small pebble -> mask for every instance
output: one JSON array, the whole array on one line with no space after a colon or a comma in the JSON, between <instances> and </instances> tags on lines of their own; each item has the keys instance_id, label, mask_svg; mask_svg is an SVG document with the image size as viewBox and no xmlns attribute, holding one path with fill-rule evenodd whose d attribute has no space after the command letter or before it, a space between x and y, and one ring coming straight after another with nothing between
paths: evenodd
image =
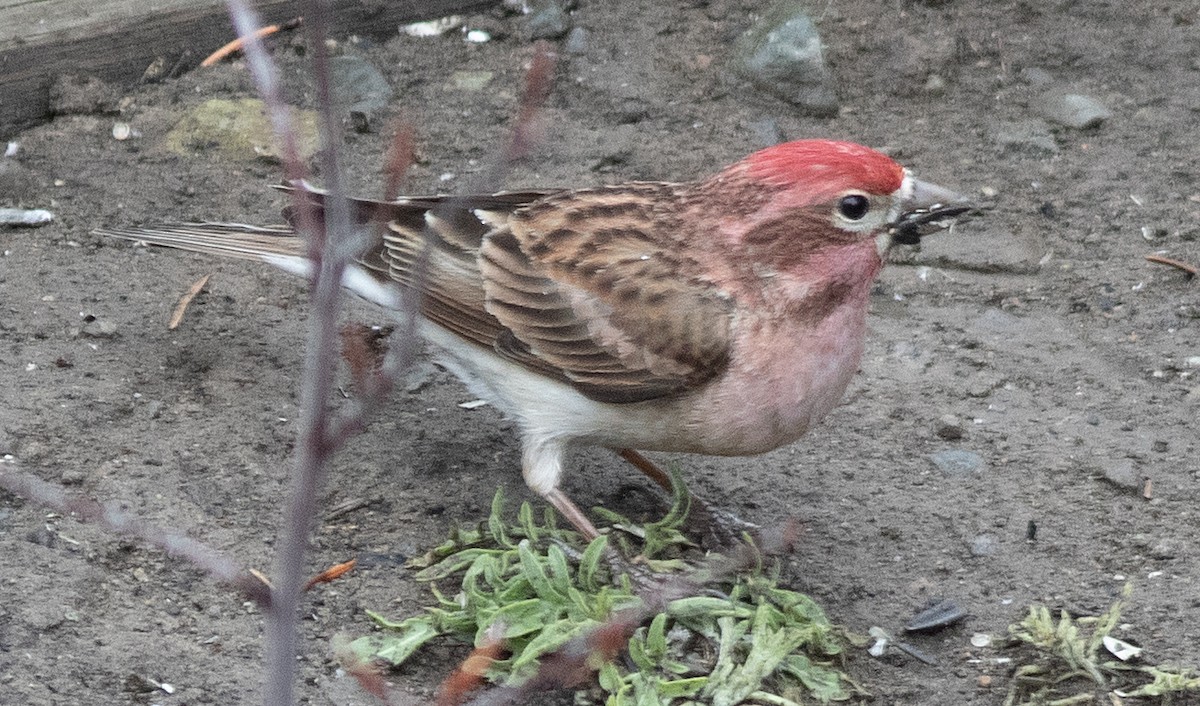
<instances>
[{"instance_id":1,"label":"small pebble","mask_svg":"<svg viewBox=\"0 0 1200 706\"><path fill-rule=\"evenodd\" d=\"M64 485L73 486L82 484L86 478L86 474L80 470L76 469L67 469L69 470L64 470L60 476L60 482Z\"/></svg>"},{"instance_id":2,"label":"small pebble","mask_svg":"<svg viewBox=\"0 0 1200 706\"><path fill-rule=\"evenodd\" d=\"M947 414L940 417L935 427L935 432L938 437L944 440L950 441L963 439L965 435L965 431L960 419L951 414Z\"/></svg>"},{"instance_id":3,"label":"small pebble","mask_svg":"<svg viewBox=\"0 0 1200 706\"><path fill-rule=\"evenodd\" d=\"M117 334L118 328L116 323L110 320L104 319L97 319L87 323L81 328L80 333L82 336L96 338L114 338Z\"/></svg>"},{"instance_id":4,"label":"small pebble","mask_svg":"<svg viewBox=\"0 0 1200 706\"><path fill-rule=\"evenodd\" d=\"M564 7L556 0L541 0L537 2L531 2L531 10L527 18L528 26L533 39L558 39L567 34L571 28L570 18Z\"/></svg>"},{"instance_id":5,"label":"small pebble","mask_svg":"<svg viewBox=\"0 0 1200 706\"><path fill-rule=\"evenodd\" d=\"M0 225L7 225L33 227L45 225L53 221L54 217L52 212L41 209L0 208Z\"/></svg>"},{"instance_id":6,"label":"small pebble","mask_svg":"<svg viewBox=\"0 0 1200 706\"><path fill-rule=\"evenodd\" d=\"M1053 93L1043 96L1036 106L1042 116L1055 123L1073 129L1085 129L1098 127L1113 115L1098 99L1079 94L1061 94Z\"/></svg>"},{"instance_id":7,"label":"small pebble","mask_svg":"<svg viewBox=\"0 0 1200 706\"><path fill-rule=\"evenodd\" d=\"M1179 553L1179 547L1177 543L1170 539L1163 539L1154 543L1149 549L1149 554L1151 558L1158 560L1168 560L1176 558Z\"/></svg>"},{"instance_id":8,"label":"small pebble","mask_svg":"<svg viewBox=\"0 0 1200 706\"><path fill-rule=\"evenodd\" d=\"M986 534L981 534L972 539L969 550L971 555L975 557L983 557L992 556L998 553L1000 547L998 539L994 535Z\"/></svg>"},{"instance_id":9,"label":"small pebble","mask_svg":"<svg viewBox=\"0 0 1200 706\"><path fill-rule=\"evenodd\" d=\"M1103 478L1116 487L1129 490L1135 490L1140 488L1141 484L1140 478L1131 459L1116 459L1112 460L1102 459L1100 468Z\"/></svg>"},{"instance_id":10,"label":"small pebble","mask_svg":"<svg viewBox=\"0 0 1200 706\"><path fill-rule=\"evenodd\" d=\"M587 30L581 27L574 27L568 34L564 44L564 48L567 53L578 55L586 52L589 45L589 34Z\"/></svg>"},{"instance_id":11,"label":"small pebble","mask_svg":"<svg viewBox=\"0 0 1200 706\"><path fill-rule=\"evenodd\" d=\"M950 449L937 452L930 455L930 459L938 469L950 475L964 475L978 471L983 467L984 461L980 455L973 452L955 449Z\"/></svg>"},{"instance_id":12,"label":"small pebble","mask_svg":"<svg viewBox=\"0 0 1200 706\"><path fill-rule=\"evenodd\" d=\"M1045 86L1051 84L1054 80L1052 75L1046 70L1036 67L1027 67L1020 72L1020 77L1028 84L1032 86Z\"/></svg>"}]
</instances>

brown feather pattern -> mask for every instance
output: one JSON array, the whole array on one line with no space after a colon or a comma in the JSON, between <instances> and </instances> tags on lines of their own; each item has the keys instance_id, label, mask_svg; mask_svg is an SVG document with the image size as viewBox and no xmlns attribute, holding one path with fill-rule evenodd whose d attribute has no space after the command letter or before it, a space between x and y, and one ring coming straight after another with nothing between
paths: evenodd
<instances>
[{"instance_id":1,"label":"brown feather pattern","mask_svg":"<svg viewBox=\"0 0 1200 706\"><path fill-rule=\"evenodd\" d=\"M638 402L683 392L723 371L728 358L732 302L679 275L700 268L677 257L675 219L661 213L661 203L678 196L678 185L647 183L572 192L525 192L492 196L432 198L392 203L356 202L356 215L387 219L389 225L359 260L380 279L422 289L422 314L433 323L539 373L569 383L594 400L618 403Z\"/></svg>"}]
</instances>

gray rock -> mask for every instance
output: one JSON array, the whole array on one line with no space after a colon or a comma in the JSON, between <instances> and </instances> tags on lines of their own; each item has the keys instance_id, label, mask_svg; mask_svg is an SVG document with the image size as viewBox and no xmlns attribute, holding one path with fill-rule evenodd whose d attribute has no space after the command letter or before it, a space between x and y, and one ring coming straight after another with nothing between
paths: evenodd
<instances>
[{"instance_id":1,"label":"gray rock","mask_svg":"<svg viewBox=\"0 0 1200 706\"><path fill-rule=\"evenodd\" d=\"M533 39L558 39L567 34L571 27L569 15L561 3L554 0L542 0L538 2L531 3L531 9L526 21Z\"/></svg>"},{"instance_id":2,"label":"gray rock","mask_svg":"<svg viewBox=\"0 0 1200 706\"><path fill-rule=\"evenodd\" d=\"M1149 549L1149 554L1151 558L1159 560L1167 560L1176 558L1179 555L1181 547L1179 543L1173 539L1165 538L1157 541L1152 544Z\"/></svg>"},{"instance_id":3,"label":"gray rock","mask_svg":"<svg viewBox=\"0 0 1200 706\"><path fill-rule=\"evenodd\" d=\"M40 441L32 439L18 439L15 455L21 460L26 463L33 464L43 460L48 457L50 450L46 444Z\"/></svg>"},{"instance_id":4,"label":"gray rock","mask_svg":"<svg viewBox=\"0 0 1200 706\"><path fill-rule=\"evenodd\" d=\"M340 106L348 111L366 113L385 108L395 93L382 73L368 61L356 55L346 55L332 58L330 62L330 73L332 89Z\"/></svg>"},{"instance_id":5,"label":"gray rock","mask_svg":"<svg viewBox=\"0 0 1200 706\"><path fill-rule=\"evenodd\" d=\"M564 43L564 49L567 53L577 55L586 53L589 45L590 36L587 30L581 27L575 27L570 30Z\"/></svg>"},{"instance_id":6,"label":"gray rock","mask_svg":"<svg viewBox=\"0 0 1200 706\"><path fill-rule=\"evenodd\" d=\"M983 557L992 556L998 553L1000 548L1000 542L996 536L989 534L981 534L972 539L969 549L971 555L975 557Z\"/></svg>"},{"instance_id":7,"label":"gray rock","mask_svg":"<svg viewBox=\"0 0 1200 706\"><path fill-rule=\"evenodd\" d=\"M1031 86L1046 86L1054 82L1053 76L1046 70L1036 67L1027 67L1020 72L1021 79Z\"/></svg>"},{"instance_id":8,"label":"gray rock","mask_svg":"<svg viewBox=\"0 0 1200 706\"><path fill-rule=\"evenodd\" d=\"M5 158L0 158L0 203L11 204L15 205L40 192L42 187L38 183L37 175L15 159Z\"/></svg>"},{"instance_id":9,"label":"gray rock","mask_svg":"<svg viewBox=\"0 0 1200 706\"><path fill-rule=\"evenodd\" d=\"M95 77L64 75L57 78L49 88L50 111L56 114L90 114L115 112L122 94L121 90Z\"/></svg>"},{"instance_id":10,"label":"gray rock","mask_svg":"<svg viewBox=\"0 0 1200 706\"><path fill-rule=\"evenodd\" d=\"M1019 335L1026 325L1020 318L999 308L989 308L969 323L968 329L972 334L990 337L1007 337Z\"/></svg>"},{"instance_id":11,"label":"gray rock","mask_svg":"<svg viewBox=\"0 0 1200 706\"><path fill-rule=\"evenodd\" d=\"M95 319L81 326L80 333L82 336L95 338L112 338L116 336L118 331L117 324L113 321L106 319Z\"/></svg>"},{"instance_id":12,"label":"gray rock","mask_svg":"<svg viewBox=\"0 0 1200 706\"><path fill-rule=\"evenodd\" d=\"M1056 153L1060 150L1049 126L1044 120L1031 119L1004 123L998 123L991 128L991 137L997 144L1007 149Z\"/></svg>"},{"instance_id":13,"label":"gray rock","mask_svg":"<svg viewBox=\"0 0 1200 706\"><path fill-rule=\"evenodd\" d=\"M748 126L755 137L755 142L764 147L769 147L784 142L785 138L781 129L777 121L770 118L752 121Z\"/></svg>"},{"instance_id":14,"label":"gray rock","mask_svg":"<svg viewBox=\"0 0 1200 706\"><path fill-rule=\"evenodd\" d=\"M987 397L995 390L1004 385L1004 378L993 375L974 375L966 387L966 391L967 395L973 398L983 398Z\"/></svg>"},{"instance_id":15,"label":"gray rock","mask_svg":"<svg viewBox=\"0 0 1200 706\"><path fill-rule=\"evenodd\" d=\"M952 414L941 415L935 427L935 433L941 439L950 441L963 439L965 435L965 429L960 419Z\"/></svg>"},{"instance_id":16,"label":"gray rock","mask_svg":"<svg viewBox=\"0 0 1200 706\"><path fill-rule=\"evenodd\" d=\"M1127 490L1138 490L1141 485L1141 478L1131 459L1125 458L1123 459L1101 459L1100 469L1102 476L1106 481L1119 488Z\"/></svg>"},{"instance_id":17,"label":"gray rock","mask_svg":"<svg viewBox=\"0 0 1200 706\"><path fill-rule=\"evenodd\" d=\"M973 452L953 449L936 452L930 455L930 459L938 469L949 475L965 475L976 472L982 469L984 465L983 458L978 454Z\"/></svg>"},{"instance_id":18,"label":"gray rock","mask_svg":"<svg viewBox=\"0 0 1200 706\"><path fill-rule=\"evenodd\" d=\"M832 75L824 61L821 39L814 24L804 11L805 3L785 0L768 11L760 21L740 38L735 51L734 69L758 87L794 104L814 115L825 117L836 115L839 106L833 87Z\"/></svg>"},{"instance_id":19,"label":"gray rock","mask_svg":"<svg viewBox=\"0 0 1200 706\"><path fill-rule=\"evenodd\" d=\"M60 476L60 481L63 485L72 486L81 485L86 479L86 474L81 470L72 468L63 471Z\"/></svg>"},{"instance_id":20,"label":"gray rock","mask_svg":"<svg viewBox=\"0 0 1200 706\"><path fill-rule=\"evenodd\" d=\"M1045 118L1057 124L1074 129L1085 129L1097 127L1113 115L1099 100L1089 96L1080 94L1063 94L1052 92L1043 95L1035 104L1036 109Z\"/></svg>"},{"instance_id":21,"label":"gray rock","mask_svg":"<svg viewBox=\"0 0 1200 706\"><path fill-rule=\"evenodd\" d=\"M433 380L437 373L437 368L430 361L422 360L413 365L406 371L401 384L405 391L411 393L419 391Z\"/></svg>"}]
</instances>

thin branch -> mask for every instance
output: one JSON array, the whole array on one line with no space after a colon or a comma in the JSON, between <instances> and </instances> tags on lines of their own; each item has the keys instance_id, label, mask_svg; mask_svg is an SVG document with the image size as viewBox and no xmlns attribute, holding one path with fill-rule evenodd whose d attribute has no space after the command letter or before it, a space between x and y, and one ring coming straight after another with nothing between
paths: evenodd
<instances>
[{"instance_id":1,"label":"thin branch","mask_svg":"<svg viewBox=\"0 0 1200 706\"><path fill-rule=\"evenodd\" d=\"M1151 254L1145 256L1145 260L1153 263L1165 265L1177 268L1185 272L1188 279L1196 277L1200 272L1200 268L1182 261L1158 255Z\"/></svg>"},{"instance_id":2,"label":"thin branch","mask_svg":"<svg viewBox=\"0 0 1200 706\"><path fill-rule=\"evenodd\" d=\"M129 535L164 550L168 555L185 559L218 581L230 585L264 609L271 607L271 590L227 555L199 541L177 532L152 525L135 516L87 498L70 495L61 487L41 480L23 471L8 468L0 471L0 486L6 490L64 515L70 515L82 522L97 525L115 533Z\"/></svg>"},{"instance_id":3,"label":"thin branch","mask_svg":"<svg viewBox=\"0 0 1200 706\"><path fill-rule=\"evenodd\" d=\"M350 227L348 205L342 197L338 131L330 82L326 36L331 21L328 1L312 0L305 5L306 28L321 119L321 160L327 191L320 217L301 189L295 192L296 229L307 238L311 273L312 311L302 376L299 437L276 561L273 600L265 635L264 703L276 706L293 706L298 607L303 588L305 556L317 513L317 500L334 449L327 443L330 418L328 401L332 391L337 360L337 323L342 279L349 255ZM281 97L277 71L256 34L260 21L243 0L227 0L231 18L243 45L248 65L265 104L281 148L286 178L295 183L306 176L288 109Z\"/></svg>"}]
</instances>

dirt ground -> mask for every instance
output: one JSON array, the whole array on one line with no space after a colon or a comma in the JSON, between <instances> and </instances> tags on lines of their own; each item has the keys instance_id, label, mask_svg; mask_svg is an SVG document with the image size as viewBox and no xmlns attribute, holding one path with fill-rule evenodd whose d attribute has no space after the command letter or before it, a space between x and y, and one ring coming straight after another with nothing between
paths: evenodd
<instances>
[{"instance_id":1,"label":"dirt ground","mask_svg":"<svg viewBox=\"0 0 1200 706\"><path fill-rule=\"evenodd\" d=\"M855 650L848 668L884 704L1000 704L1009 679L1001 648L970 646L974 632L1000 637L1034 602L1091 614L1108 606L1128 579L1136 587L1120 635L1145 646L1149 660L1200 666L1200 282L1143 258L1152 252L1200 263L1200 48L1196 2L814 2L843 110L832 119L806 117L729 74L731 46L766 3L712 2L580 2L571 19L587 40L560 62L538 154L507 178L508 188L696 178L765 145L770 136L847 138L887 150L923 178L982 197L995 207L885 269L874 295L867 354L842 406L802 442L758 458L678 457L693 489L760 523L799 516L806 531L785 575L852 631L895 630L935 595L958 599L971 616L959 626L911 642L937 659L931 666L897 653L877 659ZM0 176L1 204L52 208L58 219L47 228L0 230L0 454L26 470L200 539L268 570L291 448L307 308L303 283L265 268L98 239L90 229L171 219L278 223L277 165L208 151L181 157L164 149L163 136L187 108L211 97L254 96L240 63L122 92L122 114L71 114L7 138L21 145ZM230 704L257 700L262 619L256 610L185 563L0 492L0 704ZM520 480L517 435L492 408L460 409L472 396L446 372L433 369L339 456L324 507L360 499L362 508L320 522L312 570L358 556L360 569L311 595L302 629L302 693L309 704L371 703L331 659L330 638L369 630L365 607L401 617L426 591L401 564L459 524L483 519L497 484L512 498L531 498ZM342 46L381 69L397 95L375 124L402 113L418 127L420 161L404 184L412 193L463 189L505 136L531 46L519 16L487 16L494 40L470 45L459 34ZM1114 113L1100 128L1055 129L1051 146L1008 140L1009 129L1037 119L1037 95L1045 90L1091 94ZM594 450L573 458L566 487L582 504L626 508L627 484L647 485L609 452ZM355 192L378 196L385 133L347 131L346 153ZM402 696L427 699L457 651L421 659L392 676ZM294 101L313 107L297 43L277 47ZM177 331L165 326L176 300L201 274L214 274ZM930 458L949 449L978 455L977 468L941 470ZM451 76L462 69L496 72L484 90L456 88ZM351 319L384 324L383 314L356 302ZM115 120L130 122L140 137L113 140Z\"/></svg>"}]
</instances>

